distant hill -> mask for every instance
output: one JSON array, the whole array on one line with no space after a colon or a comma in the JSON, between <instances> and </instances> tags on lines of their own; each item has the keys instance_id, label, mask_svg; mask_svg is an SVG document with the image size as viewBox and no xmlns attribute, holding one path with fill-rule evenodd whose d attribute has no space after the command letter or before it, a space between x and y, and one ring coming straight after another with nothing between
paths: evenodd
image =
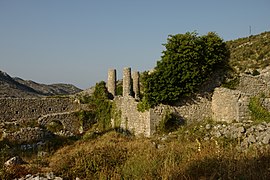
<instances>
[{"instance_id":1,"label":"distant hill","mask_svg":"<svg viewBox=\"0 0 270 180\"><path fill-rule=\"evenodd\" d=\"M270 32L266 32L256 35L252 35L248 37L238 39L226 42L230 50L231 54L230 61L230 65L237 71L235 72L244 73L251 73L255 71L259 71L263 69L268 66L269 66L270 62Z\"/></svg>"},{"instance_id":2,"label":"distant hill","mask_svg":"<svg viewBox=\"0 0 270 180\"><path fill-rule=\"evenodd\" d=\"M64 95L68 95L77 93L82 91L82 90L70 84L54 84L50 85L40 84L33 81L25 80L22 79L17 77L13 78L8 75L7 73L0 71L0 97L11 97L15 98L24 97L22 98L29 97L40 97L45 96Z\"/></svg>"}]
</instances>

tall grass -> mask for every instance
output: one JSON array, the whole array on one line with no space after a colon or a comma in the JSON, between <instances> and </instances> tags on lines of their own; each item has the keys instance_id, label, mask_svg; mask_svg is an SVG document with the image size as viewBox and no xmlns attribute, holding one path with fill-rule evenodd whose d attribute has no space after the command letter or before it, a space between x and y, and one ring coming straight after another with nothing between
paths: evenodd
<instances>
[{"instance_id":1,"label":"tall grass","mask_svg":"<svg viewBox=\"0 0 270 180\"><path fill-rule=\"evenodd\" d=\"M262 105L260 99L260 97L252 97L249 104L249 108L251 112L251 115L254 121L257 122L270 122L270 112L265 109Z\"/></svg>"},{"instance_id":2,"label":"tall grass","mask_svg":"<svg viewBox=\"0 0 270 180\"><path fill-rule=\"evenodd\" d=\"M50 160L50 167L59 175L69 179L73 179L77 177L84 179L267 179L270 175L270 152L267 148L263 150L255 149L250 149L244 152L240 151L234 146L223 146L213 141L204 141L199 143L196 141L187 141L174 139L166 141L162 141L157 138L146 139L144 138L134 138L126 137L116 132L110 132L94 140L80 141L70 146L64 147L54 154Z\"/></svg>"}]
</instances>

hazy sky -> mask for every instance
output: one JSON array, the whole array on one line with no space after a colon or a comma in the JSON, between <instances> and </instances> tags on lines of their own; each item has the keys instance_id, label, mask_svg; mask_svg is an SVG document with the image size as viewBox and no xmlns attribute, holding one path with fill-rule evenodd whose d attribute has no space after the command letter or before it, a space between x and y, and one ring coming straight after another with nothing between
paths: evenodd
<instances>
[{"instance_id":1,"label":"hazy sky","mask_svg":"<svg viewBox=\"0 0 270 180\"><path fill-rule=\"evenodd\" d=\"M56 83L70 83L84 89L93 85L99 81L107 79L107 68L116 68L120 79L122 75L122 68L128 66L135 70L144 71L154 67L162 54L163 46L169 34L185 33L189 31L196 31L201 35L205 34L210 31L215 31L225 40L229 40L249 36L249 25L253 35L266 31L270 31L270 0L0 0L0 70L4 71L11 75L47 84Z\"/></svg>"}]
</instances>

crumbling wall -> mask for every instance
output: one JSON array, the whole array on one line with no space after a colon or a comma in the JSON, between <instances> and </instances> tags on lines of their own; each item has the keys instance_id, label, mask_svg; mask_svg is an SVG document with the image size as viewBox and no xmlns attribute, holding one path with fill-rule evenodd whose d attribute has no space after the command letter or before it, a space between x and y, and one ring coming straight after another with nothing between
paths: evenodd
<instances>
[{"instance_id":1,"label":"crumbling wall","mask_svg":"<svg viewBox=\"0 0 270 180\"><path fill-rule=\"evenodd\" d=\"M255 76L244 74L243 73L240 77L238 87L237 85L236 90L238 90L242 92L242 93L249 94L253 96L264 94L269 95L270 91L270 83L269 79L270 77L268 74L264 74L256 76Z\"/></svg>"},{"instance_id":2,"label":"crumbling wall","mask_svg":"<svg viewBox=\"0 0 270 180\"><path fill-rule=\"evenodd\" d=\"M80 121L74 112L75 112L81 109L81 105L77 102L72 99L68 98L31 98L27 99L19 98L0 98L0 129L4 127L8 123L14 123L20 125L20 127L24 127L26 125L34 124L35 126L40 125L47 126L45 125L55 120L59 121L64 125L64 129L74 134L78 134L81 133L81 123Z\"/></svg>"},{"instance_id":3,"label":"crumbling wall","mask_svg":"<svg viewBox=\"0 0 270 180\"><path fill-rule=\"evenodd\" d=\"M0 123L9 121L8 122L21 120L28 119L36 119L43 115L55 113L69 112L76 111L80 108L80 104L69 98L31 98L27 99L19 98L0 98Z\"/></svg>"},{"instance_id":4,"label":"crumbling wall","mask_svg":"<svg viewBox=\"0 0 270 180\"><path fill-rule=\"evenodd\" d=\"M140 112L137 110L137 106L138 102L136 102L134 98L130 96L128 96L122 97L118 96L116 97L115 97L114 101L117 107L117 109L121 111L120 119L119 120L121 122L117 122L116 123L117 119L113 119L113 123L116 127L118 123L119 124L121 128L135 134L136 135L143 135L147 137L151 136L154 132L150 127L150 120L151 122L150 115L150 111Z\"/></svg>"},{"instance_id":5,"label":"crumbling wall","mask_svg":"<svg viewBox=\"0 0 270 180\"><path fill-rule=\"evenodd\" d=\"M236 90L232 90L225 88L216 88L212 97L212 104L213 120L218 121L232 122L235 121L240 122L251 119L250 114L248 107L251 95L245 94L240 91Z\"/></svg>"},{"instance_id":6,"label":"crumbling wall","mask_svg":"<svg viewBox=\"0 0 270 180\"><path fill-rule=\"evenodd\" d=\"M175 106L174 108L178 115L182 117L187 123L197 121L202 121L206 119L208 119L212 117L211 104L211 97L197 95L196 97L187 99L182 101L179 105Z\"/></svg>"},{"instance_id":7,"label":"crumbling wall","mask_svg":"<svg viewBox=\"0 0 270 180\"><path fill-rule=\"evenodd\" d=\"M232 90L220 87L216 88L213 93L210 89L206 92L203 91L199 94L191 98L183 99L177 106L165 106L161 105L143 113L137 111L137 106L138 102L131 96L131 68L125 68L123 72L123 97L119 97L115 98L116 105L121 112L120 125L121 127L130 131L136 134L143 134L150 137L156 130L156 128L162 119L165 109L176 114L188 123L195 121L202 121L208 119L212 119L216 121L220 121L231 122L235 121L240 122L251 120L251 115L249 107L250 98L256 96L263 94L267 96L270 94L270 73L266 73L256 76L242 74L239 80L239 84L236 88L236 90ZM266 109L270 110L270 99L263 99L262 104ZM132 76L133 80L137 85L137 76ZM216 87L221 82L219 81L210 88ZM135 88L138 95L140 91ZM116 83L110 83L114 85Z\"/></svg>"}]
</instances>

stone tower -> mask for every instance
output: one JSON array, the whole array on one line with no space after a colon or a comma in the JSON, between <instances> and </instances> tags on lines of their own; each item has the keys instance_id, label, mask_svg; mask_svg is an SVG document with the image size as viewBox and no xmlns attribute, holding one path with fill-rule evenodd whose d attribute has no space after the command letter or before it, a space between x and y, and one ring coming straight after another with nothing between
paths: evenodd
<instances>
[{"instance_id":1,"label":"stone tower","mask_svg":"<svg viewBox=\"0 0 270 180\"><path fill-rule=\"evenodd\" d=\"M139 80L140 76L138 71L134 71L133 73L132 71L133 86L133 91L135 95L135 99L138 100L139 100L140 92L140 83L139 85L140 81Z\"/></svg>"},{"instance_id":2,"label":"stone tower","mask_svg":"<svg viewBox=\"0 0 270 180\"><path fill-rule=\"evenodd\" d=\"M123 69L123 95L124 97L132 95L131 94L131 89L132 91L131 86L131 68L129 67L127 67Z\"/></svg>"},{"instance_id":3,"label":"stone tower","mask_svg":"<svg viewBox=\"0 0 270 180\"><path fill-rule=\"evenodd\" d=\"M108 72L108 80L107 84L108 92L112 94L114 98L116 95L116 70L114 69L109 69Z\"/></svg>"}]
</instances>

